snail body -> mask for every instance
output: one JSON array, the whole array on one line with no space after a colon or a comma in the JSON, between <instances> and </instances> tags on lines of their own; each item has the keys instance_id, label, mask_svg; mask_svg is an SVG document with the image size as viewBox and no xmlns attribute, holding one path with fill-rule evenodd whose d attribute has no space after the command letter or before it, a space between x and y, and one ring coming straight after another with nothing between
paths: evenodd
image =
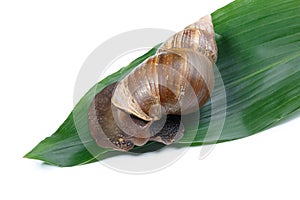
<instances>
[{"instance_id":1,"label":"snail body","mask_svg":"<svg viewBox=\"0 0 300 200\"><path fill-rule=\"evenodd\" d=\"M93 137L99 146L117 149L123 151L127 151L135 145L142 146L150 140L170 144L182 137L184 132L184 127L179 116L197 111L210 98L214 84L213 66L217 58L217 47L214 38L214 31L210 16L206 16L173 36L160 46L155 55L149 58L142 63L129 74L119 82L109 86L96 95L89 109L89 128Z\"/></svg>"}]
</instances>

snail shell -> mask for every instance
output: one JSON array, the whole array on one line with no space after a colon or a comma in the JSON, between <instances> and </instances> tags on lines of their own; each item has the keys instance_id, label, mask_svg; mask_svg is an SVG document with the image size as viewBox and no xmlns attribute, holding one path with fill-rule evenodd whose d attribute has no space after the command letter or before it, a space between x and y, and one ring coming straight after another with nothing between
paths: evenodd
<instances>
[{"instance_id":1,"label":"snail shell","mask_svg":"<svg viewBox=\"0 0 300 200\"><path fill-rule=\"evenodd\" d=\"M129 74L119 82L109 86L96 95L89 109L89 128L98 145L104 147L113 148L123 151L127 151L135 145L141 146L150 140L170 144L182 137L184 132L184 127L179 116L197 111L210 98L214 84L213 66L217 58L217 50L211 16L206 16L187 27L170 38L159 48L154 56L150 57L142 63Z\"/></svg>"}]
</instances>

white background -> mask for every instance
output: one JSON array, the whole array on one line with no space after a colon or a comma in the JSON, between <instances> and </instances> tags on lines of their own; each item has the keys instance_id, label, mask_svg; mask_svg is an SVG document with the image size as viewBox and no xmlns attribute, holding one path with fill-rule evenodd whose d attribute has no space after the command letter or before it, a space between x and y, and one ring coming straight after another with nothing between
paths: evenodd
<instances>
[{"instance_id":1,"label":"white background","mask_svg":"<svg viewBox=\"0 0 300 200\"><path fill-rule=\"evenodd\" d=\"M300 118L262 133L243 139L217 145L214 151L204 160L199 160L199 147L191 148L178 162L159 172L142 175L131 175L117 172L98 163L70 168L60 168L44 166L41 162L22 158L25 153L32 149L39 141L53 133L73 108L73 94L75 81L82 64L90 53L100 44L114 35L134 29L143 28L162 28L177 31L201 17L227 4L230 0L198 1L185 0L177 3L162 1L116 1L112 0L103 2L99 1L51 1L47 3L39 1L0 1L0 43L1 139L0 199L104 199L108 198L119 199L265 199L299 199L300 172L299 155L300 150L299 143Z\"/></svg>"}]
</instances>

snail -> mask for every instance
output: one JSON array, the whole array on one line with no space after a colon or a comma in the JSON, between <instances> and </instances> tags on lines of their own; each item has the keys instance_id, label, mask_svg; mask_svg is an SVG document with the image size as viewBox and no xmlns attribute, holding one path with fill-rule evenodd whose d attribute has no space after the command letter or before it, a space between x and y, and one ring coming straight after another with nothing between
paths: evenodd
<instances>
[{"instance_id":1,"label":"snail","mask_svg":"<svg viewBox=\"0 0 300 200\"><path fill-rule=\"evenodd\" d=\"M115 149L121 151L127 151L131 149L136 145L141 146L145 144L149 141L156 141L168 145L182 138L184 131L184 126L181 120L181 116L197 111L200 107L206 103L211 96L214 83L214 79L213 66L216 62L217 56L217 48L214 36L214 31L211 16L205 16L196 22L188 26L165 41L158 49L155 55L150 57L138 66L130 73L121 80L106 87L94 97L88 111L88 125L92 136L98 145L102 147Z\"/></svg>"}]
</instances>

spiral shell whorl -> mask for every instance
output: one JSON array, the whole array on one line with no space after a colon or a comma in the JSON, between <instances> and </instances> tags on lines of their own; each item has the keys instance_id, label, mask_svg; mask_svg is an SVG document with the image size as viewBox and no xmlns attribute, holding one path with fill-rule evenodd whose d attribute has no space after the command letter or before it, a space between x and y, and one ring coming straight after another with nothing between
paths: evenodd
<instances>
[{"instance_id":1,"label":"spiral shell whorl","mask_svg":"<svg viewBox=\"0 0 300 200\"><path fill-rule=\"evenodd\" d=\"M157 110L153 117L149 115L149 109L154 105L162 105L165 98L163 96L167 97L172 105L164 108L168 114L183 114L178 111L186 111L178 106L178 102L184 83L188 80L190 85L194 89L199 101L199 106L203 105L210 96L213 86L213 74L212 65L216 62L217 52L217 47L214 38L214 34L213 25L211 21L211 16L205 16L195 23L190 25L167 40L157 51L156 55L149 58L134 70L122 80L121 80L116 89L112 98L112 103L118 108L126 112L134 115L144 120L149 121L159 117L162 113L160 107L156 108ZM175 88L176 92L172 91L164 90L159 85ZM193 81L195 75L199 77ZM186 63L192 60L193 63Z\"/></svg>"},{"instance_id":2,"label":"spiral shell whorl","mask_svg":"<svg viewBox=\"0 0 300 200\"><path fill-rule=\"evenodd\" d=\"M177 33L166 41L159 49L158 52L174 48L187 48L192 49L201 53L206 56L214 63L216 63L217 57L217 46L215 41L214 30L212 22L212 19L210 15L206 15L208 16L203 17L196 22L186 27L184 30Z\"/></svg>"}]
</instances>

